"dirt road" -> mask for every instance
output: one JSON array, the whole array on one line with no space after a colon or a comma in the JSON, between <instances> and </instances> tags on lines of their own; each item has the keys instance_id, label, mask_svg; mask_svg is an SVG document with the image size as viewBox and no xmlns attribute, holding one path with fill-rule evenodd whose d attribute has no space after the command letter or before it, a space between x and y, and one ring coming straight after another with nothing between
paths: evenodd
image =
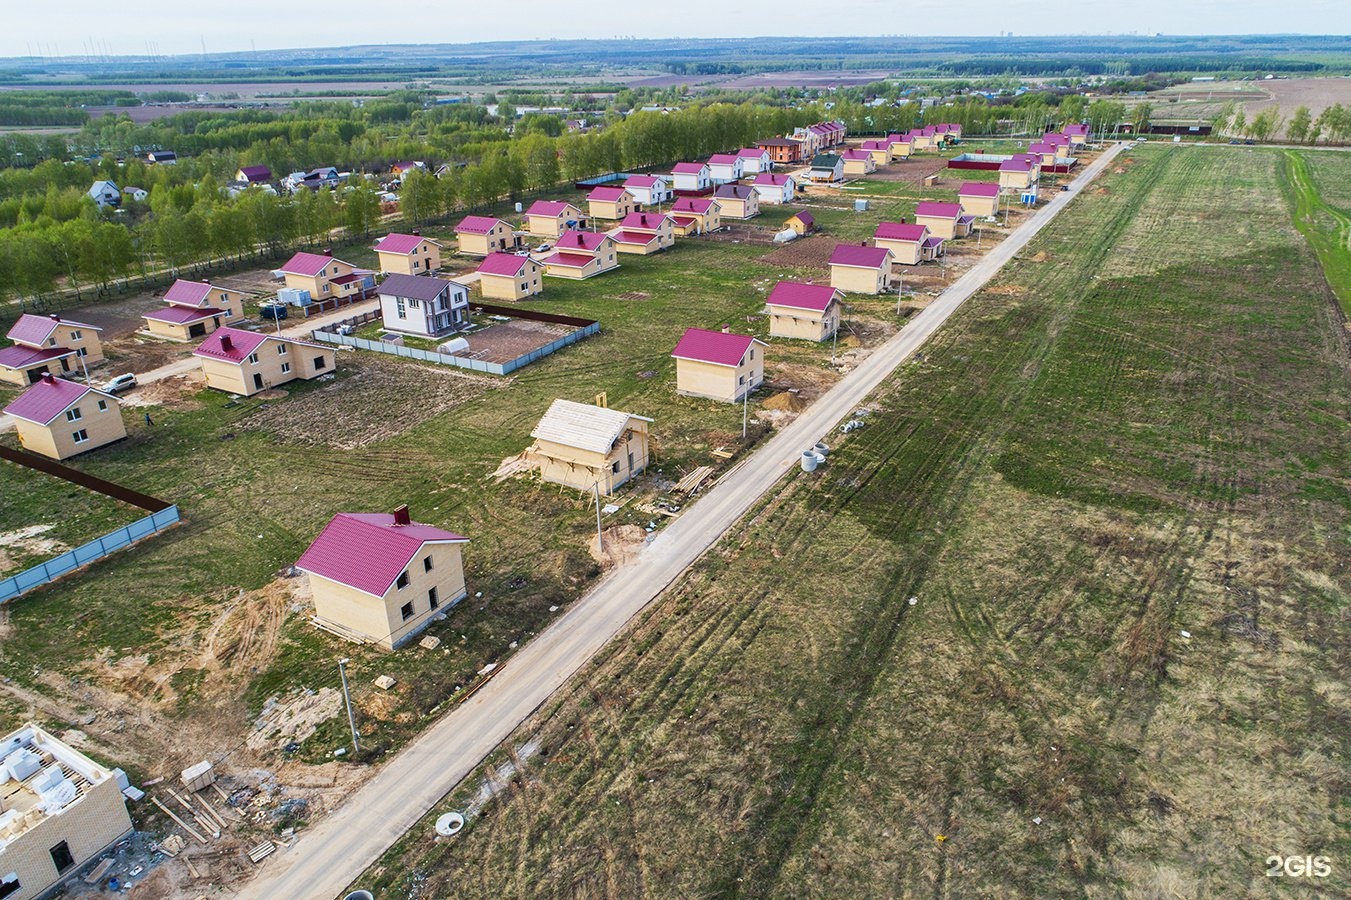
<instances>
[{"instance_id":1,"label":"dirt road","mask_svg":"<svg viewBox=\"0 0 1351 900\"><path fill-rule=\"evenodd\" d=\"M1112 147L1024 224L784 430L726 474L632 562L614 570L555 623L518 652L473 698L450 712L376 774L342 806L305 833L288 850L274 855L237 897L334 897L342 891L472 770L647 605L682 574L787 473L794 469L803 449L832 434L837 425L925 341L1117 156L1120 145Z\"/></svg>"}]
</instances>

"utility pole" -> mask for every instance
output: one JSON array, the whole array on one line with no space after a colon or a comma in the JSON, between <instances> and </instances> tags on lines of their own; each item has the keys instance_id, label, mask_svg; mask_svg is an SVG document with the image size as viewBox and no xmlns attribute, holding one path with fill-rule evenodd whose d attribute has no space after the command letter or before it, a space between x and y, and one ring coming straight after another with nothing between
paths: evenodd
<instances>
[{"instance_id":1,"label":"utility pole","mask_svg":"<svg viewBox=\"0 0 1351 900\"><path fill-rule=\"evenodd\" d=\"M338 662L348 717L353 741L354 754L360 751L358 733L356 728L345 671L345 665L350 662L350 658L340 658Z\"/></svg>"},{"instance_id":2,"label":"utility pole","mask_svg":"<svg viewBox=\"0 0 1351 900\"><path fill-rule=\"evenodd\" d=\"M901 306L903 295L903 270L898 273L898 280L897 303L896 313L899 317L901 310Z\"/></svg>"},{"instance_id":3,"label":"utility pole","mask_svg":"<svg viewBox=\"0 0 1351 900\"><path fill-rule=\"evenodd\" d=\"M743 439L745 439L747 435L748 411L748 400L751 389L749 383L743 397Z\"/></svg>"},{"instance_id":4,"label":"utility pole","mask_svg":"<svg viewBox=\"0 0 1351 900\"><path fill-rule=\"evenodd\" d=\"M603 553L603 543L602 528L601 511L599 489L599 478L593 484L596 512L598 554Z\"/></svg>"}]
</instances>

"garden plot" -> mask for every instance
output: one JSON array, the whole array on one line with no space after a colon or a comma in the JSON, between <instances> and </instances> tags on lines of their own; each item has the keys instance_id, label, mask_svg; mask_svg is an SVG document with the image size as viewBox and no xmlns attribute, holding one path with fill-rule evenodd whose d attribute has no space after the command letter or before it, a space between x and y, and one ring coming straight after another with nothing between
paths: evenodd
<instances>
[{"instance_id":1,"label":"garden plot","mask_svg":"<svg viewBox=\"0 0 1351 900\"><path fill-rule=\"evenodd\" d=\"M504 364L541 348L577 330L567 325L513 318L505 321L494 321L487 326L458 336L465 338L469 344L469 348L457 354L489 362Z\"/></svg>"}]
</instances>

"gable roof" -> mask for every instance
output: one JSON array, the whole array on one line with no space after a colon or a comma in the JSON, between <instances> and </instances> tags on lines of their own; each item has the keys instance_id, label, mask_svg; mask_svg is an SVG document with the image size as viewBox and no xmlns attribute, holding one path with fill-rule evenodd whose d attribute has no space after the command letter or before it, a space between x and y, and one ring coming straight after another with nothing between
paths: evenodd
<instances>
[{"instance_id":1,"label":"gable roof","mask_svg":"<svg viewBox=\"0 0 1351 900\"><path fill-rule=\"evenodd\" d=\"M769 304L819 312L825 311L833 300L842 292L828 285L813 285L795 282L779 281L771 291L766 302Z\"/></svg>"},{"instance_id":2,"label":"gable roof","mask_svg":"<svg viewBox=\"0 0 1351 900\"><path fill-rule=\"evenodd\" d=\"M213 286L209 283L192 281L178 278L165 293L162 298L169 303L193 306L199 306L205 301Z\"/></svg>"},{"instance_id":3,"label":"gable roof","mask_svg":"<svg viewBox=\"0 0 1351 900\"><path fill-rule=\"evenodd\" d=\"M241 166L238 172L243 175L244 180L250 183L254 183L271 180L272 176L272 172L268 166L265 165Z\"/></svg>"},{"instance_id":4,"label":"gable roof","mask_svg":"<svg viewBox=\"0 0 1351 900\"><path fill-rule=\"evenodd\" d=\"M1029 153L1038 154L1054 153L1058 150L1058 145L1050 142L1043 141L1030 144L1027 149Z\"/></svg>"},{"instance_id":5,"label":"gable roof","mask_svg":"<svg viewBox=\"0 0 1351 900\"><path fill-rule=\"evenodd\" d=\"M203 307L192 305L169 305L161 309L143 314L143 318L180 325L194 323L222 315L222 310L210 307Z\"/></svg>"},{"instance_id":6,"label":"gable roof","mask_svg":"<svg viewBox=\"0 0 1351 900\"><path fill-rule=\"evenodd\" d=\"M503 220L492 217L472 215L463 218L455 227L455 231L473 234L488 234L499 224L506 224Z\"/></svg>"},{"instance_id":7,"label":"gable roof","mask_svg":"<svg viewBox=\"0 0 1351 900\"><path fill-rule=\"evenodd\" d=\"M872 160L872 155L868 151L860 149L852 149L844 151L840 158L847 160Z\"/></svg>"},{"instance_id":8,"label":"gable roof","mask_svg":"<svg viewBox=\"0 0 1351 900\"><path fill-rule=\"evenodd\" d=\"M607 453L626 429L631 418L652 422L648 418L624 412L562 399L556 399L531 433L531 437L597 453Z\"/></svg>"},{"instance_id":9,"label":"gable roof","mask_svg":"<svg viewBox=\"0 0 1351 900\"><path fill-rule=\"evenodd\" d=\"M739 157L734 154L714 154L708 159L707 163L709 166L716 165L735 165Z\"/></svg>"},{"instance_id":10,"label":"gable roof","mask_svg":"<svg viewBox=\"0 0 1351 900\"><path fill-rule=\"evenodd\" d=\"M699 361L724 366L738 366L752 344L757 343L765 344L752 336L727 333L691 327L686 330L671 354L675 358Z\"/></svg>"},{"instance_id":11,"label":"gable roof","mask_svg":"<svg viewBox=\"0 0 1351 900\"><path fill-rule=\"evenodd\" d=\"M555 241L554 245L556 249L561 251L570 250L584 250L590 252L595 252L601 247L608 236L602 233L573 230L565 230Z\"/></svg>"},{"instance_id":12,"label":"gable roof","mask_svg":"<svg viewBox=\"0 0 1351 900\"><path fill-rule=\"evenodd\" d=\"M920 242L927 236L928 230L927 226L920 224L916 224L889 222L882 222L876 227L874 239L890 240L908 242Z\"/></svg>"},{"instance_id":13,"label":"gable roof","mask_svg":"<svg viewBox=\"0 0 1351 900\"><path fill-rule=\"evenodd\" d=\"M965 182L958 191L959 197L963 196L980 197L998 197L1000 190L998 183L988 182Z\"/></svg>"},{"instance_id":14,"label":"gable roof","mask_svg":"<svg viewBox=\"0 0 1351 900\"><path fill-rule=\"evenodd\" d=\"M962 211L960 203L950 202L925 201L918 204L916 210L916 217L920 216L944 218L956 218L961 215Z\"/></svg>"},{"instance_id":15,"label":"gable roof","mask_svg":"<svg viewBox=\"0 0 1351 900\"><path fill-rule=\"evenodd\" d=\"M865 150L889 150L889 140L885 139L875 139L866 141L861 144L860 149Z\"/></svg>"},{"instance_id":16,"label":"gable roof","mask_svg":"<svg viewBox=\"0 0 1351 900\"><path fill-rule=\"evenodd\" d=\"M434 276L422 275L390 274L379 286L378 293L382 295L427 301L433 301L452 286L455 282Z\"/></svg>"},{"instance_id":17,"label":"gable roof","mask_svg":"<svg viewBox=\"0 0 1351 900\"><path fill-rule=\"evenodd\" d=\"M1062 133L1072 136L1075 135L1087 135L1090 130L1088 124L1073 123L1065 125L1062 129Z\"/></svg>"},{"instance_id":18,"label":"gable roof","mask_svg":"<svg viewBox=\"0 0 1351 900\"><path fill-rule=\"evenodd\" d=\"M621 187L605 186L598 186L591 191L587 196L587 201L606 202L619 202L628 192L625 188Z\"/></svg>"},{"instance_id":19,"label":"gable roof","mask_svg":"<svg viewBox=\"0 0 1351 900\"><path fill-rule=\"evenodd\" d=\"M623 230L622 228L609 233L616 243L633 246L646 246L658 240L657 234L647 231L640 232Z\"/></svg>"},{"instance_id":20,"label":"gable roof","mask_svg":"<svg viewBox=\"0 0 1351 900\"><path fill-rule=\"evenodd\" d=\"M304 252L298 252L282 266L278 270L284 273L315 277L324 270L330 262L337 262L350 266L352 265L339 260L328 254L319 254Z\"/></svg>"},{"instance_id":21,"label":"gable roof","mask_svg":"<svg viewBox=\"0 0 1351 900\"><path fill-rule=\"evenodd\" d=\"M495 252L484 258L477 270L480 274L511 276L515 276L531 261L529 257L515 254Z\"/></svg>"},{"instance_id":22,"label":"gable roof","mask_svg":"<svg viewBox=\"0 0 1351 900\"><path fill-rule=\"evenodd\" d=\"M663 213L643 212L634 212L626 216L620 223L621 229L634 230L658 230L664 221L670 220L671 217Z\"/></svg>"},{"instance_id":23,"label":"gable roof","mask_svg":"<svg viewBox=\"0 0 1351 900\"><path fill-rule=\"evenodd\" d=\"M754 178L752 184L757 185L785 186L792 180L791 176L782 174L772 173L761 173Z\"/></svg>"},{"instance_id":24,"label":"gable roof","mask_svg":"<svg viewBox=\"0 0 1351 900\"><path fill-rule=\"evenodd\" d=\"M624 183L625 187L631 186L641 188L651 188L660 184L665 185L665 180L657 176L651 175L633 175L626 179Z\"/></svg>"},{"instance_id":25,"label":"gable roof","mask_svg":"<svg viewBox=\"0 0 1351 900\"><path fill-rule=\"evenodd\" d=\"M397 524L394 514L339 513L332 518L295 564L298 568L377 597L384 595L427 543L467 543L469 538L415 521L405 525Z\"/></svg>"},{"instance_id":26,"label":"gable roof","mask_svg":"<svg viewBox=\"0 0 1351 900\"><path fill-rule=\"evenodd\" d=\"M374 248L376 252L383 252L404 255L408 255L425 241L440 246L438 242L424 236L399 233L390 233L380 240Z\"/></svg>"},{"instance_id":27,"label":"gable roof","mask_svg":"<svg viewBox=\"0 0 1351 900\"><path fill-rule=\"evenodd\" d=\"M1033 168L1033 164L1030 160L1013 158L1001 162L999 171L1020 172L1030 172Z\"/></svg>"},{"instance_id":28,"label":"gable roof","mask_svg":"<svg viewBox=\"0 0 1351 900\"><path fill-rule=\"evenodd\" d=\"M72 349L58 347L54 348L36 349L22 345L14 345L0 349L0 367L12 369L21 369L52 360L74 355L76 351Z\"/></svg>"},{"instance_id":29,"label":"gable roof","mask_svg":"<svg viewBox=\"0 0 1351 900\"><path fill-rule=\"evenodd\" d=\"M789 215L785 220L786 222L794 218L798 219L803 225L809 228L815 224L814 218L812 214L805 210L800 210Z\"/></svg>"},{"instance_id":30,"label":"gable roof","mask_svg":"<svg viewBox=\"0 0 1351 900\"><path fill-rule=\"evenodd\" d=\"M33 384L3 410L6 414L42 425L48 424L88 394L92 393L104 398L117 399L112 395L75 382L46 375Z\"/></svg>"},{"instance_id":31,"label":"gable roof","mask_svg":"<svg viewBox=\"0 0 1351 900\"><path fill-rule=\"evenodd\" d=\"M707 198L687 197L682 197L673 204L672 212L688 212L701 214L705 214L709 212L715 204L715 201Z\"/></svg>"},{"instance_id":32,"label":"gable roof","mask_svg":"<svg viewBox=\"0 0 1351 900\"><path fill-rule=\"evenodd\" d=\"M736 157L744 159L762 159L767 153L765 149L751 148L745 148L738 151Z\"/></svg>"},{"instance_id":33,"label":"gable roof","mask_svg":"<svg viewBox=\"0 0 1351 900\"><path fill-rule=\"evenodd\" d=\"M217 359L238 364L243 362L249 355L253 353L268 339L267 335L226 326L216 330L203 341L193 352L194 356ZM227 337L229 346L225 346Z\"/></svg>"},{"instance_id":34,"label":"gable roof","mask_svg":"<svg viewBox=\"0 0 1351 900\"><path fill-rule=\"evenodd\" d=\"M556 217L567 214L570 209L580 216L580 210L572 204L562 201L539 200L533 203L526 212L526 216L541 216Z\"/></svg>"},{"instance_id":35,"label":"gable roof","mask_svg":"<svg viewBox=\"0 0 1351 900\"><path fill-rule=\"evenodd\" d=\"M892 254L889 249L855 244L838 244L835 248L829 261L831 266L841 266L877 269L888 266Z\"/></svg>"},{"instance_id":36,"label":"gable roof","mask_svg":"<svg viewBox=\"0 0 1351 900\"><path fill-rule=\"evenodd\" d=\"M47 341L58 326L65 325L102 332L102 328L70 320L65 320L55 316L42 316L24 313L15 323L7 333L7 337L17 343L42 345Z\"/></svg>"},{"instance_id":37,"label":"gable roof","mask_svg":"<svg viewBox=\"0 0 1351 900\"><path fill-rule=\"evenodd\" d=\"M560 266L568 268L583 269L592 264L598 262L594 256L575 253L555 252L544 260L544 265Z\"/></svg>"},{"instance_id":38,"label":"gable roof","mask_svg":"<svg viewBox=\"0 0 1351 900\"><path fill-rule=\"evenodd\" d=\"M770 138L757 142L759 147L797 147L801 145L801 141L790 138Z\"/></svg>"},{"instance_id":39,"label":"gable roof","mask_svg":"<svg viewBox=\"0 0 1351 900\"><path fill-rule=\"evenodd\" d=\"M819 154L811 160L810 167L812 169L825 168L832 169L841 161L841 157L835 154Z\"/></svg>"},{"instance_id":40,"label":"gable roof","mask_svg":"<svg viewBox=\"0 0 1351 900\"><path fill-rule=\"evenodd\" d=\"M728 198L740 200L744 200L748 199L754 195L754 191L752 187L740 184L725 184L718 187L715 192L715 198Z\"/></svg>"},{"instance_id":41,"label":"gable roof","mask_svg":"<svg viewBox=\"0 0 1351 900\"><path fill-rule=\"evenodd\" d=\"M699 174L708 168L705 164L696 162L685 162L676 164L672 169L672 174Z\"/></svg>"}]
</instances>

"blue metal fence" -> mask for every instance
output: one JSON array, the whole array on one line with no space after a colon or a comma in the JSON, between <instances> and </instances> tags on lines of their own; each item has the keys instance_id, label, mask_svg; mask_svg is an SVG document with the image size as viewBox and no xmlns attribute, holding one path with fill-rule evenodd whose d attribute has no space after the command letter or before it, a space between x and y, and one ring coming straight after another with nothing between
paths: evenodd
<instances>
[{"instance_id":1,"label":"blue metal fence","mask_svg":"<svg viewBox=\"0 0 1351 900\"><path fill-rule=\"evenodd\" d=\"M0 603L6 602L126 547L137 541L163 530L180 521L178 506L172 505L49 560L0 581Z\"/></svg>"},{"instance_id":2,"label":"blue metal fence","mask_svg":"<svg viewBox=\"0 0 1351 900\"><path fill-rule=\"evenodd\" d=\"M316 330L311 334L314 340L429 362L434 364L453 366L496 375L505 375L600 331L600 322L592 322L587 325L559 338L551 343L504 363L487 362L469 357L451 355L404 346L387 342L365 339L323 330Z\"/></svg>"}]
</instances>

